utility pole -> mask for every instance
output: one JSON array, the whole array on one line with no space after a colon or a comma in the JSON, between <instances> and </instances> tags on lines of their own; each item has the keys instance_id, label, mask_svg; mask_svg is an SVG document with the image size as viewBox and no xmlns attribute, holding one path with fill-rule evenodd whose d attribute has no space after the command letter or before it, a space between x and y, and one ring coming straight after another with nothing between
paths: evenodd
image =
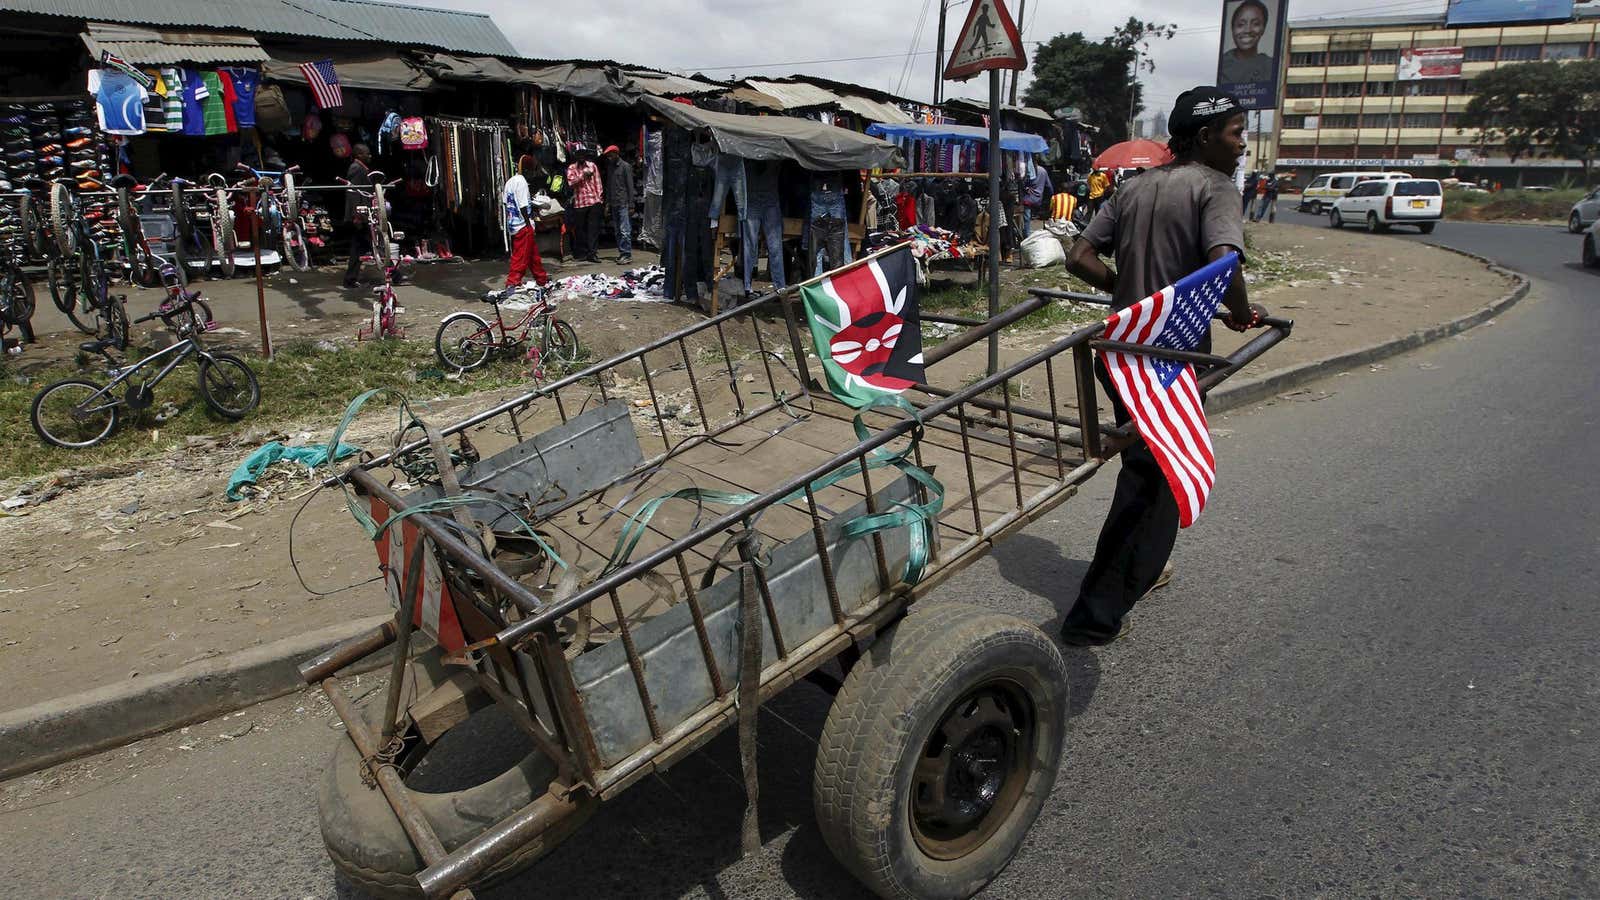
<instances>
[{"instance_id":1,"label":"utility pole","mask_svg":"<svg viewBox=\"0 0 1600 900\"><path fill-rule=\"evenodd\" d=\"M1018 104L1018 84L1020 76L1020 70L1012 70L1010 81L1009 104L1014 107ZM1025 31L1026 21L1026 0L1020 0L1019 12L1017 20L1017 24L1020 34Z\"/></svg>"},{"instance_id":2,"label":"utility pole","mask_svg":"<svg viewBox=\"0 0 1600 900\"><path fill-rule=\"evenodd\" d=\"M1140 67L1140 54L1139 47L1134 47L1135 54L1133 63L1132 76L1129 87L1130 95L1127 134L1130 139L1133 135L1136 115L1138 91L1138 82Z\"/></svg>"},{"instance_id":3,"label":"utility pole","mask_svg":"<svg viewBox=\"0 0 1600 900\"><path fill-rule=\"evenodd\" d=\"M943 69L945 65L945 52L947 5L947 0L937 0L940 6L938 24L937 52L935 58L935 76L933 96L933 103L937 105L942 102Z\"/></svg>"}]
</instances>

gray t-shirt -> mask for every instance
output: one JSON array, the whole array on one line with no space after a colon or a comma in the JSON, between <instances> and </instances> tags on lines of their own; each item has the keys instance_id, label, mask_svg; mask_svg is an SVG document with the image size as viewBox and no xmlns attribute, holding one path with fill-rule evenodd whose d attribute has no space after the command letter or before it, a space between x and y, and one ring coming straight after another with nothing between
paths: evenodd
<instances>
[{"instance_id":1,"label":"gray t-shirt","mask_svg":"<svg viewBox=\"0 0 1600 900\"><path fill-rule=\"evenodd\" d=\"M1109 202L1104 205L1081 236L1101 255L1114 255L1118 276L1113 307L1123 309L1172 284L1205 265L1211 249L1224 245L1243 253L1244 240L1240 193L1231 178L1201 163L1177 163L1145 171L1120 185Z\"/></svg>"}]
</instances>

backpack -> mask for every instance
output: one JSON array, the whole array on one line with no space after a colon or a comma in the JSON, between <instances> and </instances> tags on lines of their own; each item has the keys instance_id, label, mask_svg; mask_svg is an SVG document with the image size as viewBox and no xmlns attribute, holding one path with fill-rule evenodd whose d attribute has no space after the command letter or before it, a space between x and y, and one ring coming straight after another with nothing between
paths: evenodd
<instances>
[{"instance_id":1,"label":"backpack","mask_svg":"<svg viewBox=\"0 0 1600 900\"><path fill-rule=\"evenodd\" d=\"M292 128L293 120L282 88L275 84L266 84L259 86L255 96L255 108L256 128L263 133L282 133Z\"/></svg>"}]
</instances>

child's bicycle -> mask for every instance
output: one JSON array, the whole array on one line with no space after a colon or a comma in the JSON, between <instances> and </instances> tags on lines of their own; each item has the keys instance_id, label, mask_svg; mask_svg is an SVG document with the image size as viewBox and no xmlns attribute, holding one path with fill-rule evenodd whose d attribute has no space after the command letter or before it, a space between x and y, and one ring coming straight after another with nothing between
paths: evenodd
<instances>
[{"instance_id":1,"label":"child's bicycle","mask_svg":"<svg viewBox=\"0 0 1600 900\"><path fill-rule=\"evenodd\" d=\"M355 191L367 200L366 204L356 206L357 215L363 218L369 231L369 243L374 261L385 271L384 283L372 289L377 298L373 304L373 314L369 322L358 329L357 340L361 340L404 337L404 329L397 324L396 317L399 310L393 288L395 273L399 265L398 256L391 251L391 242L404 239L404 233L392 230L388 221L388 204L384 197L385 189L397 185L400 181L386 182L384 172L373 170L368 174L373 188L371 192L363 191L346 179L340 177L337 181Z\"/></svg>"},{"instance_id":2,"label":"child's bicycle","mask_svg":"<svg viewBox=\"0 0 1600 900\"><path fill-rule=\"evenodd\" d=\"M473 312L458 312L446 317L436 333L435 348L438 359L448 369L464 372L484 365L491 354L519 350L526 345L525 354L533 369L535 378L542 378L544 365L548 362L562 367L578 360L580 349L576 332L568 322L555 317L555 309L543 287L535 287L488 292L480 300L493 306L494 314L493 322ZM508 326L499 305L521 294L531 302L520 318Z\"/></svg>"}]
</instances>

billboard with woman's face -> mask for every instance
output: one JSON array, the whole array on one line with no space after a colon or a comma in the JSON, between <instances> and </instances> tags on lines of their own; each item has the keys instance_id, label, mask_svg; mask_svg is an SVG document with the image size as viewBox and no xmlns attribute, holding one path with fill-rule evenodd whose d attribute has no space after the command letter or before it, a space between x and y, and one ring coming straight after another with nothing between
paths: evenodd
<instances>
[{"instance_id":1,"label":"billboard with woman's face","mask_svg":"<svg viewBox=\"0 0 1600 900\"><path fill-rule=\"evenodd\" d=\"M1224 4L1221 45L1217 81L1218 87L1235 95L1246 110L1276 109L1279 73L1286 50L1284 46L1286 0L1226 0Z\"/></svg>"}]
</instances>

